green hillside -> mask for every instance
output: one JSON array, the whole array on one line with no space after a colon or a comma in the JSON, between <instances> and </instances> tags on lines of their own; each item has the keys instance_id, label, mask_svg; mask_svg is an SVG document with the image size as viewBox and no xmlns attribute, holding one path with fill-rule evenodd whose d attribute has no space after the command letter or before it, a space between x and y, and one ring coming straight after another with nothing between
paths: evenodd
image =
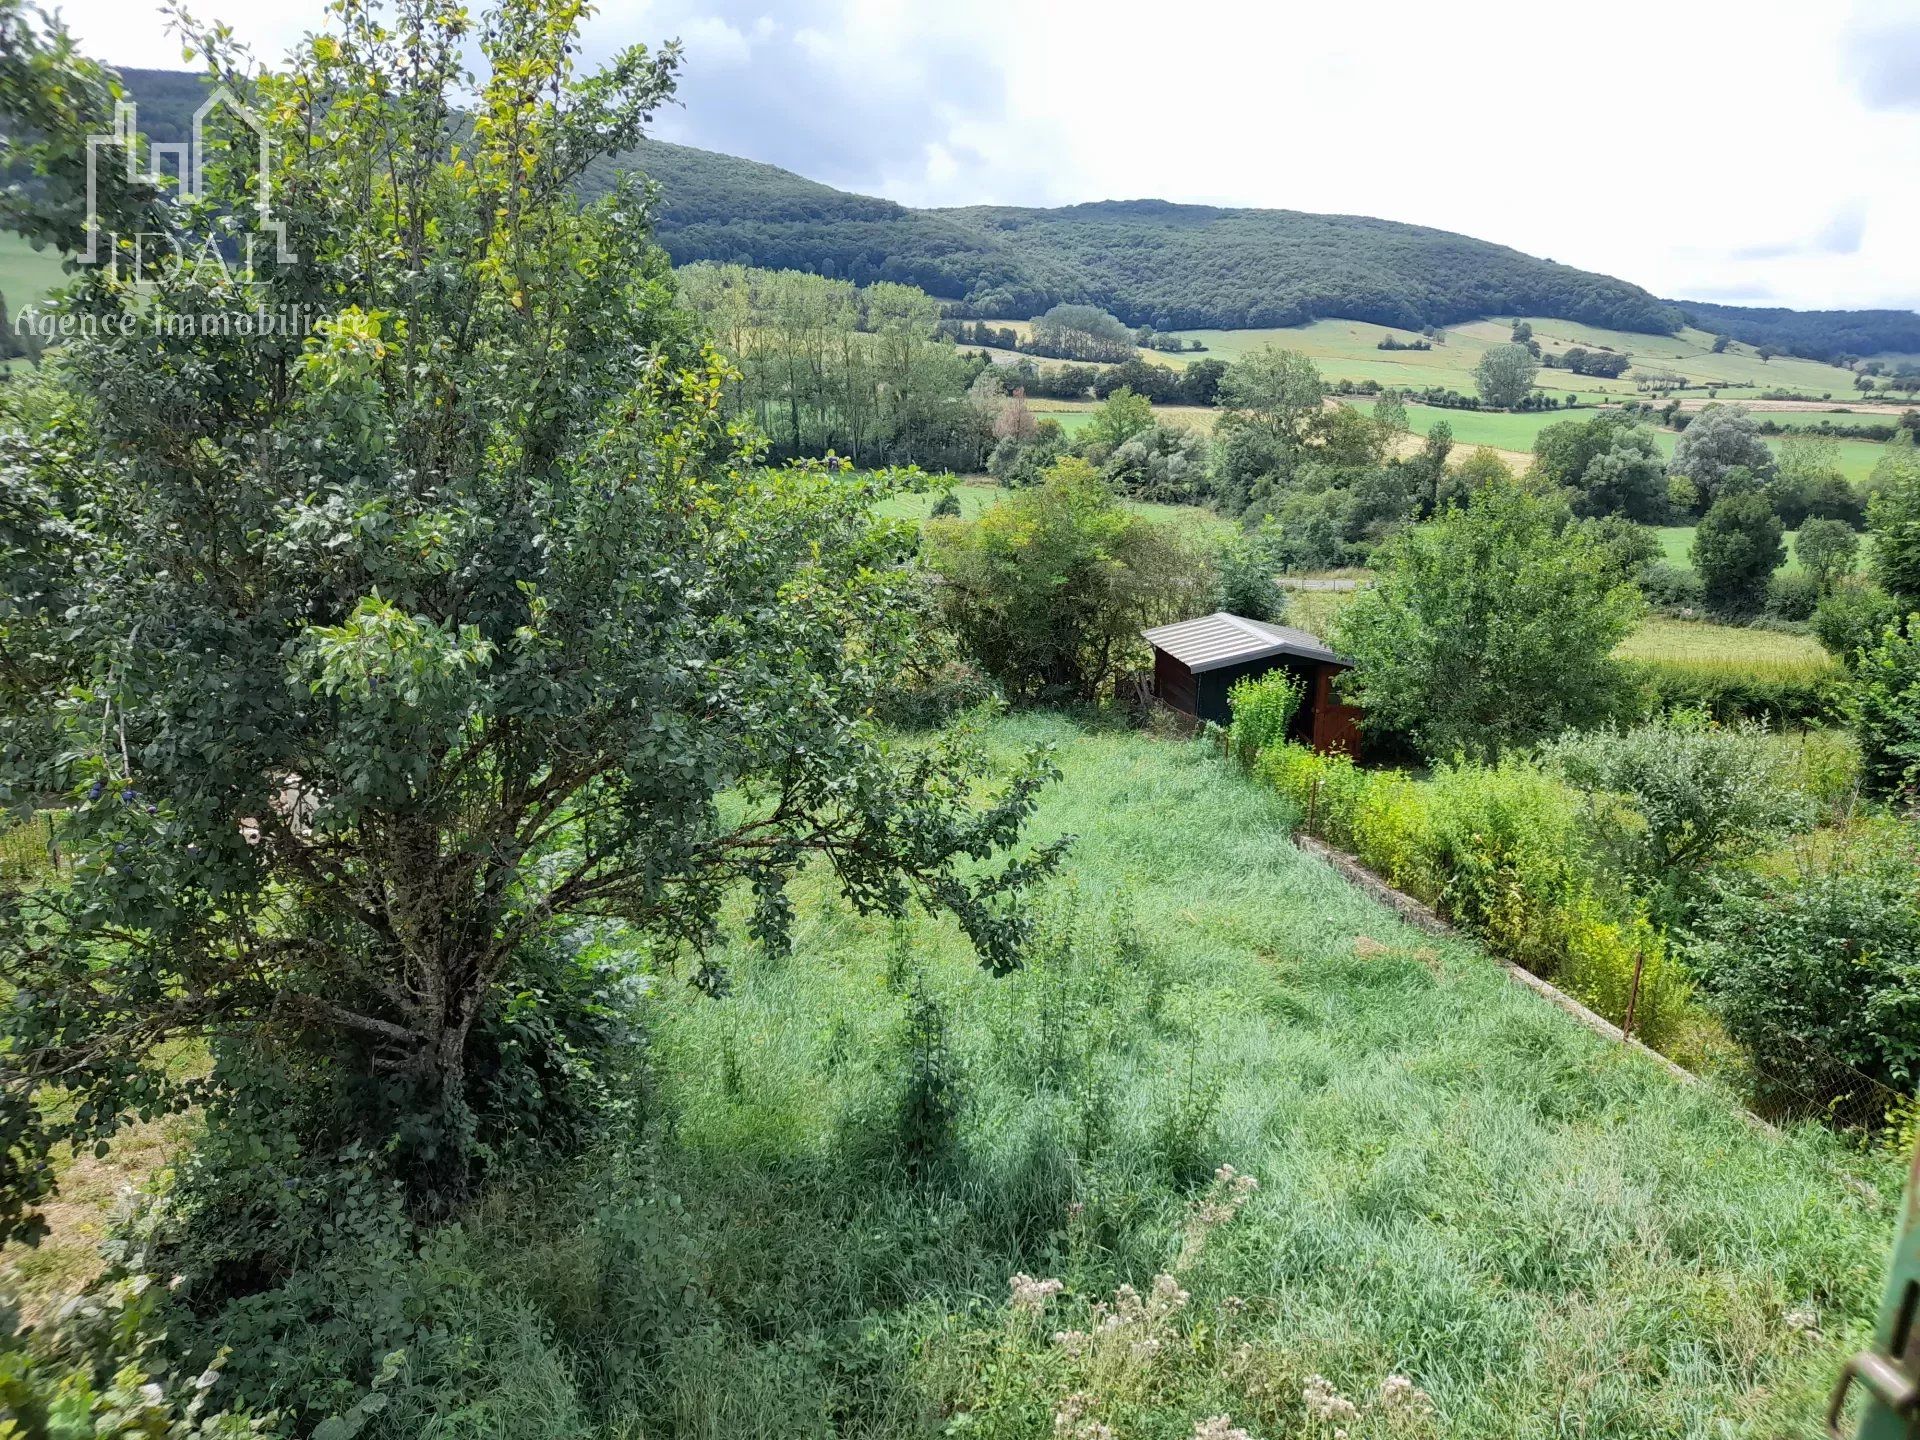
<instances>
[{"instance_id":1,"label":"green hillside","mask_svg":"<svg viewBox=\"0 0 1920 1440\"><path fill-rule=\"evenodd\" d=\"M920 211L831 189L776 168L650 140L628 158L662 187L659 234L677 263L716 260L910 283L990 316L1023 317L1064 299L1101 304L1131 324L1170 328L1293 325L1330 313L1415 328L1501 312L1541 313L1640 331L1667 331L1678 324L1678 314L1639 287L1447 232L1362 217L1181 205L1155 200L1110 201L1053 209L986 207ZM611 185L618 166L605 166L595 179Z\"/></svg>"},{"instance_id":2,"label":"green hillside","mask_svg":"<svg viewBox=\"0 0 1920 1440\"><path fill-rule=\"evenodd\" d=\"M1150 199L1104 201L1060 208L978 207L918 211L881 198L850 194L767 164L648 140L635 150L590 169L583 189L602 194L629 170L643 173L660 187L654 223L675 263L712 260L912 284L984 317L1024 319L1062 300L1098 303L1130 323L1164 329L1240 329L1302 325L1327 317L1416 329L1498 315L1538 316L1647 338L1673 335L1686 323L1823 360L1839 353L1920 352L1920 315L1904 311L1822 312L1754 310L1661 300L1636 285L1442 230L1364 217L1176 204ZM121 72L149 135L171 140L183 134L202 82L183 72L131 69Z\"/></svg>"}]
</instances>

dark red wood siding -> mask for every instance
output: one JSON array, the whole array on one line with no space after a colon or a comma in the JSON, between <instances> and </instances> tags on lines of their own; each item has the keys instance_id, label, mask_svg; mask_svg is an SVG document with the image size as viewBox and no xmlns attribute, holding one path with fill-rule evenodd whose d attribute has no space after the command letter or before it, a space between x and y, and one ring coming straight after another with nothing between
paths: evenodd
<instances>
[{"instance_id":1,"label":"dark red wood siding","mask_svg":"<svg viewBox=\"0 0 1920 1440\"><path fill-rule=\"evenodd\" d=\"M1198 696L1195 678L1187 666L1166 652L1155 649L1154 693L1162 702L1183 713L1197 715Z\"/></svg>"}]
</instances>

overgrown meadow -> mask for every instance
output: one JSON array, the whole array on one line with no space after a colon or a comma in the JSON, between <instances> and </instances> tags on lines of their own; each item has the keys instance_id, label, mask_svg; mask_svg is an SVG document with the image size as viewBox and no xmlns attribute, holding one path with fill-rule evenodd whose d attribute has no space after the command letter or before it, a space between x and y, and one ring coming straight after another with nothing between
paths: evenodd
<instances>
[{"instance_id":1,"label":"overgrown meadow","mask_svg":"<svg viewBox=\"0 0 1920 1440\"><path fill-rule=\"evenodd\" d=\"M465 1224L436 1236L405 1282L419 1313L466 1333L465 1345L394 1364L381 1427L443 1436L1188 1435L1221 1414L1253 1435L1712 1436L1798 1434L1871 1306L1898 1179L1816 1131L1767 1134L1712 1091L1683 1086L1518 988L1476 949L1410 932L1286 840L1291 807L1200 744L1079 729L1058 718L999 721L991 740L1008 757L1035 740L1057 741L1065 776L1045 800L1034 834L1078 836L1026 968L1001 980L983 973L949 924L858 921L811 875L798 886L794 953L778 960L739 944L722 956L725 983L691 986L685 965L652 981L648 1083L615 1139L573 1168L494 1192Z\"/></svg>"}]
</instances>

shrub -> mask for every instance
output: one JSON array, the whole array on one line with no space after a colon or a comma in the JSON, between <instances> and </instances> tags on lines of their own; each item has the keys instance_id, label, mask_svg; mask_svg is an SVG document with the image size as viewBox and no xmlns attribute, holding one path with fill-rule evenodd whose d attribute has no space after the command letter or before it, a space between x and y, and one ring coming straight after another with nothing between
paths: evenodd
<instances>
[{"instance_id":1,"label":"shrub","mask_svg":"<svg viewBox=\"0 0 1920 1440\"><path fill-rule=\"evenodd\" d=\"M1855 569L1860 547L1858 531L1843 521L1830 518L1811 518L1804 522L1795 538L1794 550L1804 569L1814 580L1819 593L1826 594Z\"/></svg>"},{"instance_id":2,"label":"shrub","mask_svg":"<svg viewBox=\"0 0 1920 1440\"><path fill-rule=\"evenodd\" d=\"M1221 545L1214 557L1215 587L1214 608L1261 621L1277 622L1286 615L1287 596L1274 579L1284 563L1284 543L1278 530L1268 523L1251 532L1237 531Z\"/></svg>"},{"instance_id":3,"label":"shrub","mask_svg":"<svg viewBox=\"0 0 1920 1440\"><path fill-rule=\"evenodd\" d=\"M1876 585L1855 583L1839 586L1819 604L1812 618L1813 631L1824 647L1839 660L1851 667L1861 649L1877 640L1887 627L1901 617L1901 608L1896 600Z\"/></svg>"},{"instance_id":4,"label":"shrub","mask_svg":"<svg viewBox=\"0 0 1920 1440\"><path fill-rule=\"evenodd\" d=\"M1229 731L1229 751L1244 763L1251 766L1265 749L1286 739L1288 729L1302 702L1305 687L1301 681L1283 670L1275 670L1263 676L1244 678L1235 682L1229 690L1231 721Z\"/></svg>"},{"instance_id":5,"label":"shrub","mask_svg":"<svg viewBox=\"0 0 1920 1440\"><path fill-rule=\"evenodd\" d=\"M1773 575L1768 583L1765 608L1767 613L1785 621L1804 622L1812 618L1822 598L1822 588L1819 580L1811 573L1782 571Z\"/></svg>"},{"instance_id":6,"label":"shrub","mask_svg":"<svg viewBox=\"0 0 1920 1440\"><path fill-rule=\"evenodd\" d=\"M1869 528L1873 538L1871 561L1874 574L1881 586L1909 607L1920 606L1920 455L1909 445L1890 447L1875 469L1870 484L1872 492L1868 509Z\"/></svg>"},{"instance_id":7,"label":"shrub","mask_svg":"<svg viewBox=\"0 0 1920 1440\"><path fill-rule=\"evenodd\" d=\"M1911 1092L1920 1079L1920 886L1916 885L1914 838L1911 832L1873 839L1857 836L1825 863L1808 865L1785 879L1748 875L1729 881L1704 917L1692 954L1693 966L1733 1035L1747 1045L1763 1074L1796 1068L1804 1062L1780 1037L1813 1046L1897 1092Z\"/></svg>"},{"instance_id":8,"label":"shrub","mask_svg":"<svg viewBox=\"0 0 1920 1440\"><path fill-rule=\"evenodd\" d=\"M1703 878L1716 867L1749 851L1755 844L1808 819L1808 804L1793 784L1788 759L1755 724L1714 725L1701 716L1682 713L1628 729L1566 735L1543 750L1545 765L1583 793L1585 823L1599 850L1634 889L1670 919L1681 919L1697 897Z\"/></svg>"},{"instance_id":9,"label":"shrub","mask_svg":"<svg viewBox=\"0 0 1920 1440\"><path fill-rule=\"evenodd\" d=\"M1177 532L1127 511L1086 461L1070 458L1057 462L1041 485L1011 495L972 522L940 521L927 525L924 546L929 565L945 580L938 593L942 614L965 651L1017 701L1092 703L1105 696L1123 670L1144 653L1139 630L1191 614L1211 588L1206 566Z\"/></svg>"},{"instance_id":10,"label":"shrub","mask_svg":"<svg viewBox=\"0 0 1920 1440\"><path fill-rule=\"evenodd\" d=\"M1843 701L1843 710L1861 745L1863 781L1869 791L1882 795L1911 796L1920 785L1920 617L1910 617L1905 625L1889 625L1878 640L1859 652L1852 681Z\"/></svg>"},{"instance_id":11,"label":"shrub","mask_svg":"<svg viewBox=\"0 0 1920 1440\"><path fill-rule=\"evenodd\" d=\"M1649 566L1639 577L1639 584L1646 599L1651 606L1664 611L1693 610L1702 604L1702 588L1698 574L1690 567L1662 561Z\"/></svg>"},{"instance_id":12,"label":"shrub","mask_svg":"<svg viewBox=\"0 0 1920 1440\"><path fill-rule=\"evenodd\" d=\"M1560 986L1599 1014L1625 1026L1631 1016L1631 1033L1645 1044L1668 1051L1695 1025L1694 987L1683 964L1671 956L1665 935L1644 918L1636 916L1621 922L1602 917L1598 903L1589 896L1563 915L1564 957L1558 979Z\"/></svg>"},{"instance_id":13,"label":"shrub","mask_svg":"<svg viewBox=\"0 0 1920 1440\"><path fill-rule=\"evenodd\" d=\"M1672 710L1698 711L1723 724L1747 718L1771 725L1787 725L1816 719L1829 712L1837 673L1831 666L1793 661L1743 661L1733 664L1702 658L1669 657L1654 659L1634 659L1623 662L1636 698L1633 713L1648 718Z\"/></svg>"},{"instance_id":14,"label":"shrub","mask_svg":"<svg viewBox=\"0 0 1920 1440\"><path fill-rule=\"evenodd\" d=\"M1572 797L1556 780L1531 761L1509 758L1493 766L1457 764L1437 768L1430 783L1432 865L1444 881L1438 899L1448 914L1485 937L1497 950L1536 973L1552 975L1560 960L1558 915L1581 897L1586 887L1581 864L1581 839Z\"/></svg>"},{"instance_id":15,"label":"shrub","mask_svg":"<svg viewBox=\"0 0 1920 1440\"><path fill-rule=\"evenodd\" d=\"M1565 506L1503 481L1477 492L1464 510L1448 509L1434 523L1401 533L1382 547L1378 584L1359 595L1340 617L1338 642L1357 662L1350 679L1371 726L1407 734L1428 757L1489 756L1606 717L1617 704L1622 673L1611 653L1642 613L1641 595L1615 572L1605 549L1582 529L1568 526Z\"/></svg>"},{"instance_id":16,"label":"shrub","mask_svg":"<svg viewBox=\"0 0 1920 1440\"><path fill-rule=\"evenodd\" d=\"M997 703L1000 694L993 681L963 657L936 652L928 662L912 664L902 672L895 687L877 699L874 714L881 722L901 729L916 730L932 729L949 723L968 710Z\"/></svg>"},{"instance_id":17,"label":"shrub","mask_svg":"<svg viewBox=\"0 0 1920 1440\"><path fill-rule=\"evenodd\" d=\"M1137 499L1165 503L1200 504L1212 495L1207 442L1198 432L1185 427L1156 423L1129 436L1115 447L1102 466L1102 474L1122 493Z\"/></svg>"},{"instance_id":18,"label":"shrub","mask_svg":"<svg viewBox=\"0 0 1920 1440\"><path fill-rule=\"evenodd\" d=\"M75 1303L50 1324L23 1326L14 1312L0 1306L0 1434L13 1440L117 1440L121 1437L162 1437L166 1440L235 1440L260 1434L265 1423L215 1406L214 1396L223 1374L216 1363L184 1383L172 1384L161 1355L155 1303L162 1290L147 1276L119 1280Z\"/></svg>"},{"instance_id":19,"label":"shrub","mask_svg":"<svg viewBox=\"0 0 1920 1440\"><path fill-rule=\"evenodd\" d=\"M1693 564L1700 576L1705 604L1717 614L1736 618L1757 614L1763 606L1769 578L1785 559L1783 528L1768 499L1755 489L1726 494L1714 502L1697 528L1692 550Z\"/></svg>"}]
</instances>

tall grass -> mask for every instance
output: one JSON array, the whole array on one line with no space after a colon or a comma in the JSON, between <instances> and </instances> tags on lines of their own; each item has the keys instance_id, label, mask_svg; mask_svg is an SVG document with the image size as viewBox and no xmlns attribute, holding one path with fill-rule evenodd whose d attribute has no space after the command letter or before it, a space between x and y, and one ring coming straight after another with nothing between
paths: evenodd
<instances>
[{"instance_id":1,"label":"tall grass","mask_svg":"<svg viewBox=\"0 0 1920 1440\"><path fill-rule=\"evenodd\" d=\"M435 1436L1027 1436L1051 1434L1079 1373L1050 1338L1167 1271L1190 1293L1164 1337L1096 1416L1131 1436L1190 1437L1198 1420L1225 1413L1260 1437L1318 1433L1304 1406L1313 1375L1355 1397L1401 1375L1432 1396L1431 1435L1721 1436L1802 1433L1871 1304L1891 1224L1895 1178L1813 1132L1776 1140L1510 984L1476 949L1415 934L1287 842L1291 806L1206 748L1028 718L1001 724L997 744L1061 741L1066 777L1047 798L1034 831L1080 837L1026 970L1000 981L978 970L952 926L918 919L903 929L848 914L819 876L797 884L798 932L788 959L729 948L727 993L716 999L663 971L652 994L651 1086L619 1140L572 1171L501 1189L414 1264L424 1308L471 1337L458 1369L416 1369L380 1425ZM1193 1207L1221 1163L1258 1177L1259 1191L1189 1255ZM1007 1304L1014 1274L1063 1282L1030 1313ZM925 1125L930 1082L949 1120Z\"/></svg>"}]
</instances>

